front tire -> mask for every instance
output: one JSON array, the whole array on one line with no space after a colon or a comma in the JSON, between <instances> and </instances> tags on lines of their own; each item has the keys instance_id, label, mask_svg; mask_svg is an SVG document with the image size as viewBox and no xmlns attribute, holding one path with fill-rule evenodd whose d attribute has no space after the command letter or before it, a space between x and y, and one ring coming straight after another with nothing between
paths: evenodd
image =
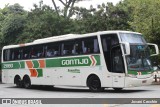
<instances>
[{"instance_id":1,"label":"front tire","mask_svg":"<svg viewBox=\"0 0 160 107\"><path fill-rule=\"evenodd\" d=\"M88 80L87 84L88 82L87 86L88 84L88 86L92 93L93 92L99 92L103 90L104 88L101 87L101 83L99 78L96 76L91 76Z\"/></svg>"}]
</instances>

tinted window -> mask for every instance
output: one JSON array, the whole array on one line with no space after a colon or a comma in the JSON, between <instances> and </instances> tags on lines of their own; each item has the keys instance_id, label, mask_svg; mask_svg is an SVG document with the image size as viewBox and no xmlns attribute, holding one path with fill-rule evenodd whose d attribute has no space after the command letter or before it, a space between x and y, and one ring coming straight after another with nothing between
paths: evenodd
<instances>
[{"instance_id":1,"label":"tinted window","mask_svg":"<svg viewBox=\"0 0 160 107\"><path fill-rule=\"evenodd\" d=\"M60 56L60 43L56 42L52 43L49 43L44 46L45 56L46 57L51 57Z\"/></svg>"},{"instance_id":2,"label":"tinted window","mask_svg":"<svg viewBox=\"0 0 160 107\"><path fill-rule=\"evenodd\" d=\"M30 59L31 57L30 58L30 53L31 47L27 46L28 47L24 47L23 50L23 59Z\"/></svg>"},{"instance_id":3,"label":"tinted window","mask_svg":"<svg viewBox=\"0 0 160 107\"><path fill-rule=\"evenodd\" d=\"M67 55L72 55L72 52L74 47L75 41L73 40L68 40L70 41L65 41L62 43L62 47L61 50L62 48L61 54L62 56Z\"/></svg>"},{"instance_id":4,"label":"tinted window","mask_svg":"<svg viewBox=\"0 0 160 107\"><path fill-rule=\"evenodd\" d=\"M44 57L44 52L43 45L36 45L30 48L30 58L33 58L31 59L36 58L40 58ZM25 54L26 54L26 53L25 52Z\"/></svg>"},{"instance_id":5,"label":"tinted window","mask_svg":"<svg viewBox=\"0 0 160 107\"><path fill-rule=\"evenodd\" d=\"M4 50L3 53L3 57L4 61L9 61L10 59L10 49L6 49L8 50Z\"/></svg>"},{"instance_id":6,"label":"tinted window","mask_svg":"<svg viewBox=\"0 0 160 107\"><path fill-rule=\"evenodd\" d=\"M119 41L118 40L117 34L109 34L105 35L101 35L101 39L103 50L104 56L106 63L106 65L109 71L112 72L112 61L113 59L111 57L111 51L112 47L118 45Z\"/></svg>"},{"instance_id":7,"label":"tinted window","mask_svg":"<svg viewBox=\"0 0 160 107\"><path fill-rule=\"evenodd\" d=\"M64 43L62 43L62 49L61 53L62 51L61 55L77 55L86 54L90 54L99 53L99 47L97 37L87 37L89 38L74 39L75 40L64 41Z\"/></svg>"},{"instance_id":8,"label":"tinted window","mask_svg":"<svg viewBox=\"0 0 160 107\"><path fill-rule=\"evenodd\" d=\"M95 54L100 52L99 49L98 41L96 35L95 37L91 37L81 38L69 40L58 42L49 43L36 45L22 47L18 48L8 49L3 51L3 57L4 61L18 60L33 59L53 57L60 56L76 55L91 54Z\"/></svg>"}]
</instances>

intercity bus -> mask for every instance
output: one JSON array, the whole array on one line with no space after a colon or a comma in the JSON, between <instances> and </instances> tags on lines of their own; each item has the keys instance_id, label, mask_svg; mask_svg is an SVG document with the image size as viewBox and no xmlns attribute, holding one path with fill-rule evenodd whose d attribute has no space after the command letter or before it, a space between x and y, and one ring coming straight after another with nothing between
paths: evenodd
<instances>
[{"instance_id":1,"label":"intercity bus","mask_svg":"<svg viewBox=\"0 0 160 107\"><path fill-rule=\"evenodd\" d=\"M105 88L112 88L116 90L120 90L127 87L133 87L152 84L153 78L153 69L150 57L159 54L159 50L156 44L147 43L144 38L142 34L136 32L124 31L102 31L93 33L85 34L72 34L50 37L36 40L30 43L15 45L4 46L2 50L2 83L14 83L18 87L30 88L33 85L66 86L76 86L89 87L90 90L94 92L101 91ZM155 53L151 55L151 50L150 46L154 47L152 50L154 49Z\"/></svg>"}]
</instances>

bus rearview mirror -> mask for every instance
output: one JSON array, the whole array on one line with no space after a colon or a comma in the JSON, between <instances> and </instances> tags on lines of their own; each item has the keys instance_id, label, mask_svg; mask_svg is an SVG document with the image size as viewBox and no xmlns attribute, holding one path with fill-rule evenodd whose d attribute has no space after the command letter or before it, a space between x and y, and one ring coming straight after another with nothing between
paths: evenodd
<instances>
[{"instance_id":1,"label":"bus rearview mirror","mask_svg":"<svg viewBox=\"0 0 160 107\"><path fill-rule=\"evenodd\" d=\"M121 43L123 46L124 51L124 55L130 55L130 44L127 42L121 42Z\"/></svg>"},{"instance_id":2,"label":"bus rearview mirror","mask_svg":"<svg viewBox=\"0 0 160 107\"><path fill-rule=\"evenodd\" d=\"M155 56L159 54L159 49L157 45L156 44L148 43L146 44L150 47L151 55L149 56Z\"/></svg>"}]
</instances>

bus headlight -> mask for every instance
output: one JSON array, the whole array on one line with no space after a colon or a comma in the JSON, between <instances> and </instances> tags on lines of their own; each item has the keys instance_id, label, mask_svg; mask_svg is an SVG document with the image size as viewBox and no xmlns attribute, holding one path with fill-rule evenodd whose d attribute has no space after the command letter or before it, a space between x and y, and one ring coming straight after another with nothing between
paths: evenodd
<instances>
[{"instance_id":1,"label":"bus headlight","mask_svg":"<svg viewBox=\"0 0 160 107\"><path fill-rule=\"evenodd\" d=\"M128 77L137 78L137 76L132 74L127 74L126 76Z\"/></svg>"}]
</instances>

